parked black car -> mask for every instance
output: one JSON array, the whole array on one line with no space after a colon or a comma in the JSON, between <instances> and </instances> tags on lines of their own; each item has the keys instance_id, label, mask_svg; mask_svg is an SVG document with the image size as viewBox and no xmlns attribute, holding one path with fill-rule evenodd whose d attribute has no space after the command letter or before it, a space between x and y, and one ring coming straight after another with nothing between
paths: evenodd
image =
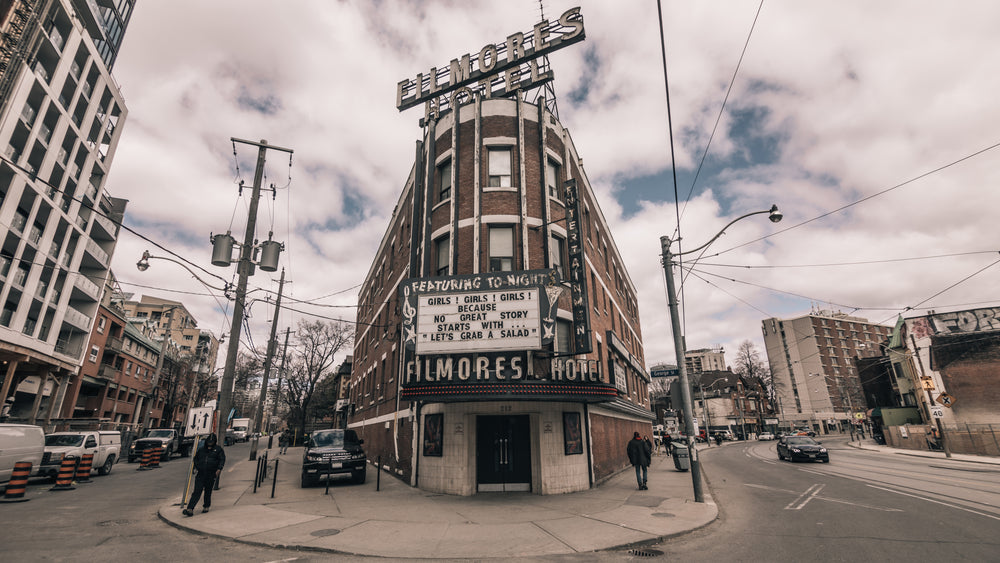
<instances>
[{"instance_id":1,"label":"parked black car","mask_svg":"<svg viewBox=\"0 0 1000 563\"><path fill-rule=\"evenodd\" d=\"M359 484L365 482L367 462L365 453L362 447L363 442L354 430L331 429L314 431L306 443L302 466L301 484L303 488L317 484L321 476L350 474L353 481Z\"/></svg>"},{"instance_id":2,"label":"parked black car","mask_svg":"<svg viewBox=\"0 0 1000 563\"><path fill-rule=\"evenodd\" d=\"M794 435L792 436L782 436L778 441L776 446L779 459L782 460L787 459L791 461L802 460L829 462L829 455L827 449L811 437Z\"/></svg>"}]
</instances>

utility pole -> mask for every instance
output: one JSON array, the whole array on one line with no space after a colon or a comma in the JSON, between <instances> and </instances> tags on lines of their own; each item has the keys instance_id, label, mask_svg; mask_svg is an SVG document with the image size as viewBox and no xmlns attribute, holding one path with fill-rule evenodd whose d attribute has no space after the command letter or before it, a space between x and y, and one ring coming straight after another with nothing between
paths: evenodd
<instances>
[{"instance_id":1,"label":"utility pole","mask_svg":"<svg viewBox=\"0 0 1000 563\"><path fill-rule=\"evenodd\" d=\"M229 414L231 408L235 371L242 325L243 321L248 279L253 263L256 222L265 162L265 155L268 148L291 153L293 150L268 145L265 139L258 143L232 138L232 142L237 142L258 146L258 154L244 240L241 247L237 270L238 276L228 350L222 381L218 405L219 412L216 432L219 442L223 442Z\"/></svg>"},{"instance_id":2,"label":"utility pole","mask_svg":"<svg viewBox=\"0 0 1000 563\"><path fill-rule=\"evenodd\" d=\"M275 396L272 409L272 417L277 416L277 406L280 399L280 393L282 378L285 368L285 364L287 356L287 351L290 329L286 327L286 333L283 350L281 365L278 372L278 379Z\"/></svg>"},{"instance_id":3,"label":"utility pole","mask_svg":"<svg viewBox=\"0 0 1000 563\"><path fill-rule=\"evenodd\" d=\"M262 428L263 414L266 400L269 375L276 343L276 330L279 316L284 282L285 284L285 270L282 268L279 284L279 288L276 300L275 308L266 355L260 396L258 400L258 405L255 411L255 422L254 427L257 432L261 432Z\"/></svg>"}]
</instances>

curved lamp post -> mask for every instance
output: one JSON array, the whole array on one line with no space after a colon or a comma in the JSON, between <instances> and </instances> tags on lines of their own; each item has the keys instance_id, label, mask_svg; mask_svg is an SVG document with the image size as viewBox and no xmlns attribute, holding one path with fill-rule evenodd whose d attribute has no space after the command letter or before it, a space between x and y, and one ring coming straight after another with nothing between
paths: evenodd
<instances>
[{"instance_id":1,"label":"curved lamp post","mask_svg":"<svg viewBox=\"0 0 1000 563\"><path fill-rule=\"evenodd\" d=\"M690 462L695 502L705 502L702 488L700 464L695 446L695 428L693 418L693 410L689 380L685 364L685 347L681 331L676 292L672 269L674 257L699 251L709 246L716 240L733 224L748 217L760 214L769 214L769 219L775 223L780 222L783 216L775 204L770 209L748 213L731 221L706 243L694 249L677 253L671 252L670 247L674 241L667 236L660 237L663 264L668 292L668 304L677 363L681 382L682 400L686 436L690 453Z\"/></svg>"}]
</instances>

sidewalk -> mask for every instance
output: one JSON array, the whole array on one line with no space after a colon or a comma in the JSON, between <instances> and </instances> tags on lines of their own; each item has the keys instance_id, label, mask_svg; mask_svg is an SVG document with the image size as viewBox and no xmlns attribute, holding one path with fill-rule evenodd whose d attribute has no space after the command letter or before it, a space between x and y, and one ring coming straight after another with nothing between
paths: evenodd
<instances>
[{"instance_id":1,"label":"sidewalk","mask_svg":"<svg viewBox=\"0 0 1000 563\"><path fill-rule=\"evenodd\" d=\"M949 459L944 452L920 450L912 450L887 446L878 444L870 439L849 441L848 445L857 449L861 449L888 454L893 454L947 460ZM983 456L952 453L950 460L984 464L1000 466L1000 457Z\"/></svg>"},{"instance_id":2,"label":"sidewalk","mask_svg":"<svg viewBox=\"0 0 1000 563\"><path fill-rule=\"evenodd\" d=\"M649 470L648 491L638 491L631 466L592 490L561 495L543 496L527 493L483 493L468 497L432 493L411 487L383 472L376 492L377 471L370 465L365 485L354 485L348 480L331 482L327 496L324 485L303 490L299 485L302 449L290 448L288 454L277 456L277 447L269 450L270 459L279 458L275 495L271 499L272 472L264 484L253 494L253 478L258 462L241 459L224 469L221 488L213 494L212 512L200 514L200 503L193 517L182 516L179 496L159 508L160 519L184 530L253 544L395 558L475 558L534 557L615 549L651 543L708 525L716 519L718 510L705 487L706 503L694 503L691 473L675 471L671 456L656 454Z\"/></svg>"}]
</instances>

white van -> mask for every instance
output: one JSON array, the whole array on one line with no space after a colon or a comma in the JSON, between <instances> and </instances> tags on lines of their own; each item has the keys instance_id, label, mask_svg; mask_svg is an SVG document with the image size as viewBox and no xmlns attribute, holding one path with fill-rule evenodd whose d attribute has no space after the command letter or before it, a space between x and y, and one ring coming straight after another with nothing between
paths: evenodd
<instances>
[{"instance_id":1,"label":"white van","mask_svg":"<svg viewBox=\"0 0 1000 563\"><path fill-rule=\"evenodd\" d=\"M31 475L34 476L38 474L44 452L45 436L41 427L33 425L11 424L0 424L0 484L4 489L9 481L15 464L20 461L27 461L32 463Z\"/></svg>"}]
</instances>

